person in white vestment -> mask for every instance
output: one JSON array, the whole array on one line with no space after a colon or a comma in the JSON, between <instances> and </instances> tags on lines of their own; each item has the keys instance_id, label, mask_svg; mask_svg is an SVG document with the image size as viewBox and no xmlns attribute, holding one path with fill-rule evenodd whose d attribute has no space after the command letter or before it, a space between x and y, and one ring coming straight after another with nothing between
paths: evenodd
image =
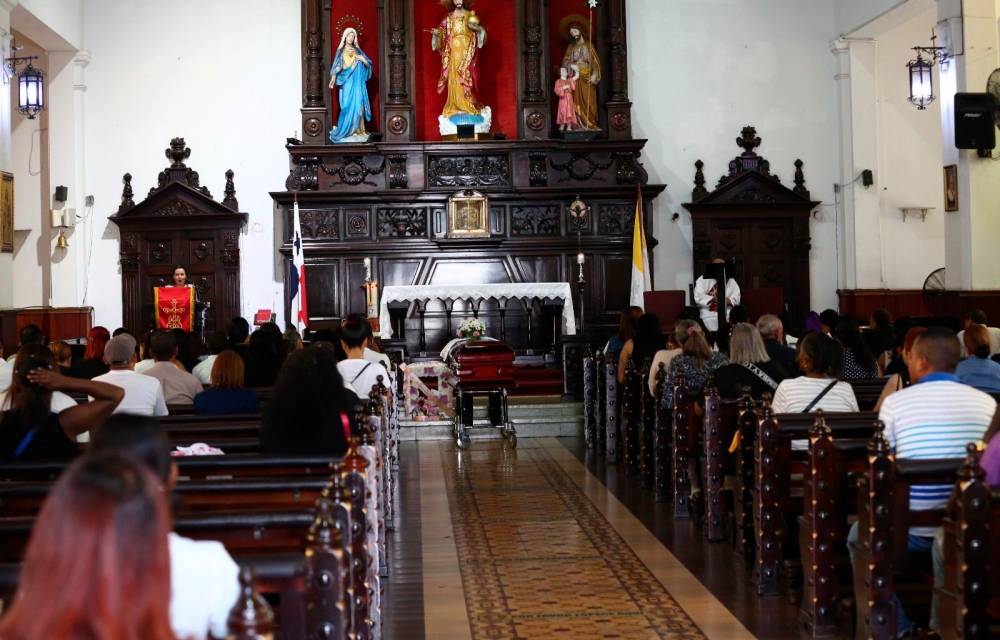
<instances>
[{"instance_id":1,"label":"person in white vestment","mask_svg":"<svg viewBox=\"0 0 1000 640\"><path fill-rule=\"evenodd\" d=\"M717 284L716 280L705 278L703 273L696 281L694 287L694 298L699 310L701 319L708 331L713 333L718 331ZM725 317L727 318L732 307L740 304L741 298L740 287L733 278L727 278L725 295L726 301ZM721 258L715 258L711 264L725 264L725 260Z\"/></svg>"}]
</instances>

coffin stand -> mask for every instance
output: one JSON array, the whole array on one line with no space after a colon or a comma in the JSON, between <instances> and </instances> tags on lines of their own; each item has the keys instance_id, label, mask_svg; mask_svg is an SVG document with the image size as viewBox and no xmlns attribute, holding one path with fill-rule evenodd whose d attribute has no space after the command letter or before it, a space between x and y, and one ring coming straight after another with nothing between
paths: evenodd
<instances>
[{"instance_id":1,"label":"coffin stand","mask_svg":"<svg viewBox=\"0 0 1000 640\"><path fill-rule=\"evenodd\" d=\"M457 445L461 450L470 442L469 431L473 427L474 411L474 400L477 395L487 397L489 405L489 418L492 425L500 429L503 436L512 446L516 447L516 429L509 419L508 406L508 393L516 387L514 367L515 351L503 342L476 340L457 345L449 354L447 362L454 372L458 380L454 390L456 407L453 434Z\"/></svg>"}]
</instances>

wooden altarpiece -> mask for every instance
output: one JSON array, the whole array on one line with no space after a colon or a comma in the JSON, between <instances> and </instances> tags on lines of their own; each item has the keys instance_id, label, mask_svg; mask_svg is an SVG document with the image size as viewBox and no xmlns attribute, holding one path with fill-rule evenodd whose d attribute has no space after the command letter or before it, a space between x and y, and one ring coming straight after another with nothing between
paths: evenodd
<instances>
[{"instance_id":1,"label":"wooden altarpiece","mask_svg":"<svg viewBox=\"0 0 1000 640\"><path fill-rule=\"evenodd\" d=\"M645 203L647 235L652 228L652 201L665 187L650 184L639 158L646 141L632 138L631 104L628 96L625 0L602 0L591 15L586 0L483 0L472 7L492 31L483 53L483 84L498 97L492 140L445 142L425 124L439 114L445 98L427 90L440 74L440 58L431 56L428 30L446 11L437 0L308 0L302 0L302 77L301 140L289 140L290 171L283 192L272 193L286 263L290 261L293 201L299 201L308 281L308 307L312 326L332 323L350 313L365 313L364 259L369 257L379 286L397 285L556 282L578 283L577 253L585 254L583 297L587 334L604 341L629 299L633 225L639 186ZM574 11L587 17L603 70L598 92L600 131L566 137L556 130L554 84L566 45L560 36ZM330 61L348 23L354 24L369 15L360 40L377 68L369 86L375 114L367 129L376 135L366 144L332 144L328 142L337 96L328 89ZM447 238L446 215L449 197L471 189L489 197L489 235L477 238ZM420 310L433 345L448 338L445 317L462 318L462 301L446 301L447 306ZM508 316L508 341L521 351L524 347L513 334L528 318ZM577 196L590 207L586 216L574 217L568 209ZM489 325L503 310L490 303L481 312ZM416 351L416 331L411 332L409 350ZM408 323L417 324L415 309L410 309Z\"/></svg>"},{"instance_id":2,"label":"wooden altarpiece","mask_svg":"<svg viewBox=\"0 0 1000 640\"><path fill-rule=\"evenodd\" d=\"M692 202L683 206L691 212L693 223L693 254L695 275L703 273L706 263L719 256L735 260L737 266L736 279L742 288L779 287L783 289L787 318L799 327L810 307L810 214L821 202L812 201L806 187L802 160L796 160L793 188L783 185L778 176L771 173L769 161L754 151L761 143L754 127L744 127L736 143L745 151L730 162L728 173L721 177L715 189L711 192L705 187L704 164L700 159L696 163L695 187L692 194Z\"/></svg>"},{"instance_id":3,"label":"wooden altarpiece","mask_svg":"<svg viewBox=\"0 0 1000 640\"><path fill-rule=\"evenodd\" d=\"M239 212L232 171L227 171L224 197L221 203L214 199L207 187L201 185L198 173L185 164L191 153L183 138L174 138L165 152L172 165L159 173L157 184L140 203L134 203L131 174L125 173L122 200L117 213L109 217L120 229L120 261L122 278L123 326L138 337L153 327L153 288L170 284L175 265L186 267L189 282L195 287L200 308L205 307L204 331L224 328L231 318L241 315L239 236L248 214Z\"/></svg>"}]
</instances>

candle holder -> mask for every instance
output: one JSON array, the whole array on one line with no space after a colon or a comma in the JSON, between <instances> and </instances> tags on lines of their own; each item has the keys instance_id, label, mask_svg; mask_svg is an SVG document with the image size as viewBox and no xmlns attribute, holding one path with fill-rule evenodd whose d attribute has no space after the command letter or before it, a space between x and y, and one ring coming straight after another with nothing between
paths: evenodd
<instances>
[{"instance_id":1,"label":"candle holder","mask_svg":"<svg viewBox=\"0 0 1000 640\"><path fill-rule=\"evenodd\" d=\"M581 252L577 254L578 275L577 280L578 304L578 332L582 334L585 327L585 307L584 303L586 282L584 273L585 255Z\"/></svg>"}]
</instances>

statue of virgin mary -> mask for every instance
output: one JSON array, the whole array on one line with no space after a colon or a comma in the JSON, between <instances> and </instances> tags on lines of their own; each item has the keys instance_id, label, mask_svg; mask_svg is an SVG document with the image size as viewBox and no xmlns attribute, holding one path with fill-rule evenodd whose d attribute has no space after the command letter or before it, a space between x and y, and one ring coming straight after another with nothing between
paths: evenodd
<instances>
[{"instance_id":1,"label":"statue of virgin mary","mask_svg":"<svg viewBox=\"0 0 1000 640\"><path fill-rule=\"evenodd\" d=\"M333 143L348 143L367 142L369 138L364 122L372 120L372 113L366 84L372 75L372 63L358 44L358 35L356 29L348 28L344 30L340 44L337 49L331 69L330 89L339 87L338 98L340 111L337 123L330 131L329 138Z\"/></svg>"}]
</instances>

